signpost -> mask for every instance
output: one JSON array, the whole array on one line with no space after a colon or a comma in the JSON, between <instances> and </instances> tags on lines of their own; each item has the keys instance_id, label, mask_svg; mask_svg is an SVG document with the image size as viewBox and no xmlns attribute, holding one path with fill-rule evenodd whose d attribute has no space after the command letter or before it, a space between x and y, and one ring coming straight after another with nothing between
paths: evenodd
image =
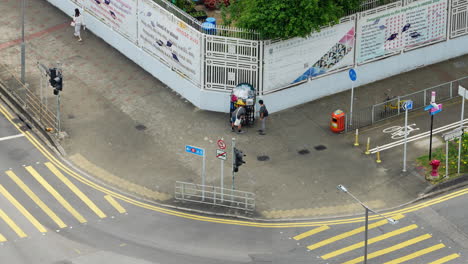
<instances>
[{"instance_id":1,"label":"signpost","mask_svg":"<svg viewBox=\"0 0 468 264\"><path fill-rule=\"evenodd\" d=\"M223 191L224 185L224 160L228 159L227 158L227 152L225 151L226 145L222 138L221 139L217 141L217 146L221 149L217 149L216 152L216 157L221 160L220 176L221 198L221 202L223 202L224 198L224 189Z\"/></svg>"},{"instance_id":2,"label":"signpost","mask_svg":"<svg viewBox=\"0 0 468 264\"><path fill-rule=\"evenodd\" d=\"M403 167L403 172L406 172L406 165L407 147L407 137L408 131L407 133L408 110L414 109L413 108L413 101L409 100L403 104L403 108L405 111L405 123L404 142L404 148Z\"/></svg>"},{"instance_id":3,"label":"signpost","mask_svg":"<svg viewBox=\"0 0 468 264\"><path fill-rule=\"evenodd\" d=\"M205 150L201 148L188 145L185 146L185 151L188 153L196 155L201 156L203 157L202 166L202 199L204 202L205 196L205 161L206 159Z\"/></svg>"},{"instance_id":4,"label":"signpost","mask_svg":"<svg viewBox=\"0 0 468 264\"><path fill-rule=\"evenodd\" d=\"M449 164L448 161L449 159L448 142L456 138L458 138L462 136L463 134L464 133L462 128L457 128L455 129L442 135L442 136L446 142L446 170L445 177L448 177L448 168ZM460 155L459 158L460 160ZM461 139L460 140L461 142Z\"/></svg>"},{"instance_id":5,"label":"signpost","mask_svg":"<svg viewBox=\"0 0 468 264\"><path fill-rule=\"evenodd\" d=\"M350 109L350 125L352 125L353 110L353 106L354 88L354 81L358 80L357 79L357 75L356 72L352 67L349 71L349 76L352 82L351 96Z\"/></svg>"},{"instance_id":6,"label":"signpost","mask_svg":"<svg viewBox=\"0 0 468 264\"><path fill-rule=\"evenodd\" d=\"M434 91L432 91L431 96L431 101L430 105L426 106L424 109L425 111L429 111L431 117L430 134L429 157L430 162L432 158L432 145L433 125L433 121L434 115L442 111L442 104L436 104L435 102L436 92Z\"/></svg>"},{"instance_id":7,"label":"signpost","mask_svg":"<svg viewBox=\"0 0 468 264\"><path fill-rule=\"evenodd\" d=\"M466 89L460 85L459 86L459 90L458 92L461 97L462 95L462 108L461 112L460 129L464 128L463 127L464 111L465 98L466 100L467 98L467 96ZM461 138L459 142L458 157L458 164L457 173L460 173L460 167L461 153L462 139L464 138Z\"/></svg>"}]
</instances>

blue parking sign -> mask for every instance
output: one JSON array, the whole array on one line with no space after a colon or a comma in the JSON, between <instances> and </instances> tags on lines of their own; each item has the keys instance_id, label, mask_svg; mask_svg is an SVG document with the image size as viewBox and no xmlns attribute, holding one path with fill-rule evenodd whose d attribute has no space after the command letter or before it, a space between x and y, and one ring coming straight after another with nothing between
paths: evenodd
<instances>
[{"instance_id":1,"label":"blue parking sign","mask_svg":"<svg viewBox=\"0 0 468 264\"><path fill-rule=\"evenodd\" d=\"M204 149L188 145L186 145L185 148L186 152L200 156L204 156L205 151L204 150Z\"/></svg>"}]
</instances>

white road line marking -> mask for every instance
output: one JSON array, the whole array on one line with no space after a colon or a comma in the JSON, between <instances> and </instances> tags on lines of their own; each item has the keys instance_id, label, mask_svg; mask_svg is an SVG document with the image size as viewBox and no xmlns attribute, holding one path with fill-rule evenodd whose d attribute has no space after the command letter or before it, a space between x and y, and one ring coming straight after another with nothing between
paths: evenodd
<instances>
[{"instance_id":1,"label":"white road line marking","mask_svg":"<svg viewBox=\"0 0 468 264\"><path fill-rule=\"evenodd\" d=\"M20 137L24 137L24 134L18 134L18 135L3 137L4 138L0 138L0 141L3 141L16 138Z\"/></svg>"}]
</instances>

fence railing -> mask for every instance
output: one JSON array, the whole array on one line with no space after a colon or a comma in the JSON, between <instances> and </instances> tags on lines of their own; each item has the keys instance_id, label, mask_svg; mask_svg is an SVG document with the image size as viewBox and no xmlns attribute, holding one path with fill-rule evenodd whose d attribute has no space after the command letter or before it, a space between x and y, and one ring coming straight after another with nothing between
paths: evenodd
<instances>
[{"instance_id":1,"label":"fence railing","mask_svg":"<svg viewBox=\"0 0 468 264\"><path fill-rule=\"evenodd\" d=\"M248 211L250 212L255 210L255 194L250 192L234 190L212 186L196 184L184 182L176 181L175 188L175 199L180 200L198 203L213 205Z\"/></svg>"},{"instance_id":2,"label":"fence railing","mask_svg":"<svg viewBox=\"0 0 468 264\"><path fill-rule=\"evenodd\" d=\"M26 111L42 126L41 129L46 130L50 130L55 133L59 132L59 125L57 117L54 111L53 111L47 107L46 103L42 102L41 98L36 93L36 92L29 87L21 83L21 82L12 71L10 71L6 65L0 64L0 79L9 93L11 94L16 103L22 107Z\"/></svg>"},{"instance_id":3,"label":"fence railing","mask_svg":"<svg viewBox=\"0 0 468 264\"><path fill-rule=\"evenodd\" d=\"M374 124L374 123L394 117L404 113L403 107L403 103L408 100L413 100L413 109L408 111L413 111L426 107L430 102L431 92L435 91L437 95L437 102L440 102L452 99L458 96L458 86L461 85L468 88L468 76L445 83L406 95L396 97L386 101L353 111L353 116L351 121L349 113L346 113L346 132Z\"/></svg>"}]
</instances>

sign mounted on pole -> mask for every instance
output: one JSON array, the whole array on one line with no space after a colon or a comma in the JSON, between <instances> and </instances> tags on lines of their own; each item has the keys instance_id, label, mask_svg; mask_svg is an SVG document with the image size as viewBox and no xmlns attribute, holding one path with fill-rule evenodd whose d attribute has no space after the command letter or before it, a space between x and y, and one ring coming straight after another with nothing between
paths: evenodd
<instances>
[{"instance_id":1,"label":"sign mounted on pole","mask_svg":"<svg viewBox=\"0 0 468 264\"><path fill-rule=\"evenodd\" d=\"M204 156L204 151L205 153L204 149L188 145L186 145L185 148L186 152L200 156Z\"/></svg>"},{"instance_id":2,"label":"sign mounted on pole","mask_svg":"<svg viewBox=\"0 0 468 264\"><path fill-rule=\"evenodd\" d=\"M225 150L221 150L217 149L216 152L216 156L218 159L225 160L227 159L227 152Z\"/></svg>"},{"instance_id":3,"label":"sign mounted on pole","mask_svg":"<svg viewBox=\"0 0 468 264\"><path fill-rule=\"evenodd\" d=\"M224 150L225 148L226 150L226 145L224 141L221 139L217 141L217 145L219 148Z\"/></svg>"}]
</instances>

